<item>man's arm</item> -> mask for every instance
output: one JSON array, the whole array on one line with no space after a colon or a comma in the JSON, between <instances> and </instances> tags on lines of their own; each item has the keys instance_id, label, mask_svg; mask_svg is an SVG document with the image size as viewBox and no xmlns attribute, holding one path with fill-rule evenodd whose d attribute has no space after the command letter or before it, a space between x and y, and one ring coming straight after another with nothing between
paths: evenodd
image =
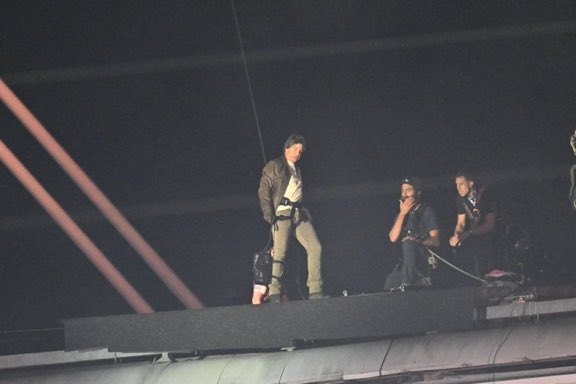
<instances>
[{"instance_id":1,"label":"man's arm","mask_svg":"<svg viewBox=\"0 0 576 384\"><path fill-rule=\"evenodd\" d=\"M273 179L272 172L273 164L269 162L263 169L259 184L258 195L262 212L264 218L268 223L273 224L275 215L274 213L273 198Z\"/></svg>"},{"instance_id":2,"label":"man's arm","mask_svg":"<svg viewBox=\"0 0 576 384\"><path fill-rule=\"evenodd\" d=\"M449 244L454 247L458 246L462 240L461 239L460 237L464 230L466 222L466 214L458 214L453 236L449 239Z\"/></svg>"},{"instance_id":3,"label":"man's arm","mask_svg":"<svg viewBox=\"0 0 576 384\"><path fill-rule=\"evenodd\" d=\"M470 237L481 236L485 235L489 233L494 230L496 223L496 218L497 216L495 212L491 212L486 215L481 225L473 229L467 231L463 231L463 227L457 236L459 241L459 243L463 242Z\"/></svg>"},{"instance_id":4,"label":"man's arm","mask_svg":"<svg viewBox=\"0 0 576 384\"><path fill-rule=\"evenodd\" d=\"M486 214L482 224L472 230L467 231L468 236L482 236L489 233L494 230L496 223L496 218L497 216L495 212L491 212Z\"/></svg>"},{"instance_id":5,"label":"man's arm","mask_svg":"<svg viewBox=\"0 0 576 384\"><path fill-rule=\"evenodd\" d=\"M421 242L421 243L427 247L439 247L440 245L440 231L438 230L431 230L429 233L429 237L428 237Z\"/></svg>"},{"instance_id":6,"label":"man's arm","mask_svg":"<svg viewBox=\"0 0 576 384\"><path fill-rule=\"evenodd\" d=\"M392 243L394 243L398 241L399 240L405 216L404 214L399 213L397 216L395 221L389 233L389 238Z\"/></svg>"},{"instance_id":7,"label":"man's arm","mask_svg":"<svg viewBox=\"0 0 576 384\"><path fill-rule=\"evenodd\" d=\"M425 232L426 236L421 242L424 246L429 247L435 248L440 246L440 231L435 211L430 207L426 207L422 219L422 223L424 226L422 230Z\"/></svg>"}]
</instances>

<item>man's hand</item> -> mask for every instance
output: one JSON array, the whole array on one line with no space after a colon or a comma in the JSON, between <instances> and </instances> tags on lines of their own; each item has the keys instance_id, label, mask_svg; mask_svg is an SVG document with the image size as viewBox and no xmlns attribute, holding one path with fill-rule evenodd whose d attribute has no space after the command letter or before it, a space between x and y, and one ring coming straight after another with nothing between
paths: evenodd
<instances>
[{"instance_id":1,"label":"man's hand","mask_svg":"<svg viewBox=\"0 0 576 384\"><path fill-rule=\"evenodd\" d=\"M413 241L416 242L421 243L421 240L414 237L410 235L407 236L403 238L402 238L401 242L409 241Z\"/></svg>"},{"instance_id":2,"label":"man's hand","mask_svg":"<svg viewBox=\"0 0 576 384\"><path fill-rule=\"evenodd\" d=\"M399 202L399 212L393 225L389 233L389 238L392 243L399 241L401 236L402 228L403 223L406 217L415 206L417 201L412 197L407 197L402 201L401 199ZM407 239L402 239L403 241Z\"/></svg>"},{"instance_id":3,"label":"man's hand","mask_svg":"<svg viewBox=\"0 0 576 384\"><path fill-rule=\"evenodd\" d=\"M453 247L457 247L469 237L471 236L471 231L462 231L464 232L457 233L452 236L449 240L449 244Z\"/></svg>"},{"instance_id":4,"label":"man's hand","mask_svg":"<svg viewBox=\"0 0 576 384\"><path fill-rule=\"evenodd\" d=\"M275 215L270 216L272 217L264 217L264 220L270 224L270 225L274 225L277 221L277 216Z\"/></svg>"},{"instance_id":5,"label":"man's hand","mask_svg":"<svg viewBox=\"0 0 576 384\"><path fill-rule=\"evenodd\" d=\"M402 199L399 203L399 208L400 214L405 216L406 215L414 208L416 204L416 200L412 197L408 197L403 202Z\"/></svg>"},{"instance_id":6,"label":"man's hand","mask_svg":"<svg viewBox=\"0 0 576 384\"><path fill-rule=\"evenodd\" d=\"M449 242L450 246L455 247L457 247L460 243L460 242L459 238L457 234L456 234L451 237L450 236Z\"/></svg>"}]
</instances>

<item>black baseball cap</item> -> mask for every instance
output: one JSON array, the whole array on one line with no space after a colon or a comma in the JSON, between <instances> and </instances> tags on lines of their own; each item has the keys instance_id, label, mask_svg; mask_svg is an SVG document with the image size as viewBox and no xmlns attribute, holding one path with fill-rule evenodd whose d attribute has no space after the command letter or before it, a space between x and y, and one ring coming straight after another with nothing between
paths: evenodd
<instances>
[{"instance_id":1,"label":"black baseball cap","mask_svg":"<svg viewBox=\"0 0 576 384\"><path fill-rule=\"evenodd\" d=\"M422 180L416 177L406 177L401 180L401 184L408 184L412 186L415 189L419 191L422 191L423 185Z\"/></svg>"}]
</instances>

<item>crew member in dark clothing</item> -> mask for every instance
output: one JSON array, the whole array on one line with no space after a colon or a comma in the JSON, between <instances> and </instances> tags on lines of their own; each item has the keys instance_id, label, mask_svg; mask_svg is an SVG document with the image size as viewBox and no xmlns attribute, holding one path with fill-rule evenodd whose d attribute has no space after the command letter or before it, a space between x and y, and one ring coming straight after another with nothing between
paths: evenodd
<instances>
[{"instance_id":1,"label":"crew member in dark clothing","mask_svg":"<svg viewBox=\"0 0 576 384\"><path fill-rule=\"evenodd\" d=\"M401 184L401 198L399 202L399 212L389 233L389 238L392 243L401 242L402 250L402 262L386 279L384 290L397 289L404 290L410 287L430 285L428 277L430 267L428 263L429 255L426 247L438 247L440 243L440 235L434 210L422 201L422 182L416 178L404 178Z\"/></svg>"},{"instance_id":2,"label":"crew member in dark clothing","mask_svg":"<svg viewBox=\"0 0 576 384\"><path fill-rule=\"evenodd\" d=\"M496 226L497 212L495 202L486 185L482 186L475 182L475 178L469 173L462 171L455 175L455 184L458 194L456 205L457 219L453 235L449 240L450 245L454 248L456 265L470 273L480 277L492 270L496 265L494 258L494 234ZM457 278L456 285L469 285L474 281L462 274L462 278Z\"/></svg>"}]
</instances>

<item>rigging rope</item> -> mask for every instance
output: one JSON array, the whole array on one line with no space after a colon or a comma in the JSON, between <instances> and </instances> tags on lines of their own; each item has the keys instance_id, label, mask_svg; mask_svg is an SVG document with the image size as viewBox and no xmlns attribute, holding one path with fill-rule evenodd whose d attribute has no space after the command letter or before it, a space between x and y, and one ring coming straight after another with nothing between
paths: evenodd
<instances>
[{"instance_id":1,"label":"rigging rope","mask_svg":"<svg viewBox=\"0 0 576 384\"><path fill-rule=\"evenodd\" d=\"M234 18L236 30L239 42L243 65L248 87L252 108L254 115L257 130L264 164L267 163L261 131L255 100L252 87L251 80L248 68L246 56L245 54L243 41L241 33L238 19L234 0L230 0Z\"/></svg>"},{"instance_id":2,"label":"rigging rope","mask_svg":"<svg viewBox=\"0 0 576 384\"><path fill-rule=\"evenodd\" d=\"M487 281L476 276L460 268L438 255L438 254L427 248L427 250L429 254L443 262L457 271L464 274L465 275L482 283L486 285Z\"/></svg>"}]
</instances>

